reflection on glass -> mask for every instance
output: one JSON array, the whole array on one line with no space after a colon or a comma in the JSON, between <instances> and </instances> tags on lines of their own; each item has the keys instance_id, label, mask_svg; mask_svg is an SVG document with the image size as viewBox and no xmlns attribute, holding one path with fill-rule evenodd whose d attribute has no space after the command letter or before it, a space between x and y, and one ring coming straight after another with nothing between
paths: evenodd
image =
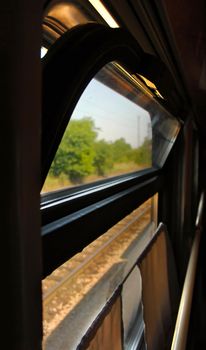
<instances>
[{"instance_id":1,"label":"reflection on glass","mask_svg":"<svg viewBox=\"0 0 206 350\"><path fill-rule=\"evenodd\" d=\"M152 166L152 127L150 115L144 105L144 97L142 93L132 81L129 81L127 76L115 65L110 63L103 68L92 80L84 91L73 113L49 172L43 191L49 191L64 187L91 182L100 179L140 170Z\"/></svg>"},{"instance_id":2,"label":"reflection on glass","mask_svg":"<svg viewBox=\"0 0 206 350\"><path fill-rule=\"evenodd\" d=\"M152 140L153 150L152 159L152 163L154 167L162 167L174 143L180 129L180 123L160 106L154 103L151 107L150 113L152 124Z\"/></svg>"}]
</instances>

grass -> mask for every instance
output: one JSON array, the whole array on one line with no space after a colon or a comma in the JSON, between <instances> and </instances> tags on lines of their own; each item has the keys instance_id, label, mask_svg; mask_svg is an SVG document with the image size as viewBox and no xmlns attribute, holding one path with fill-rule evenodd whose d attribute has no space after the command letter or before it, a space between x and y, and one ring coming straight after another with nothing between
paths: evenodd
<instances>
[{"instance_id":1,"label":"grass","mask_svg":"<svg viewBox=\"0 0 206 350\"><path fill-rule=\"evenodd\" d=\"M114 164L113 168L104 176L99 176L95 173L88 176L84 178L84 182L82 183L88 183L106 178L123 174L135 171L138 171L149 167L149 165L138 165L134 162L127 162L123 163L118 163ZM64 188L69 187L74 187L75 185L70 181L66 175L67 174L62 174L58 177L55 177L50 174L48 174L48 175L42 190L42 193L44 193Z\"/></svg>"}]
</instances>

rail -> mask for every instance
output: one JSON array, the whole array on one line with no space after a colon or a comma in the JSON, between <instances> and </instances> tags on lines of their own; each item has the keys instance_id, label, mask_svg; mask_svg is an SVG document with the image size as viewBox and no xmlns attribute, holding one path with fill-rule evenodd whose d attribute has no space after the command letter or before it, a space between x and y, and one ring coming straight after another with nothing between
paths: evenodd
<instances>
[{"instance_id":1,"label":"rail","mask_svg":"<svg viewBox=\"0 0 206 350\"><path fill-rule=\"evenodd\" d=\"M189 260L182 293L180 303L179 309L176 322L174 334L172 343L171 350L184 350L186 347L188 330L190 317L191 308L193 293L195 279L197 262L201 232L202 227L201 227L203 211L204 199L204 193L202 193L200 198L197 215L196 222L196 230L194 239Z\"/></svg>"},{"instance_id":2,"label":"rail","mask_svg":"<svg viewBox=\"0 0 206 350\"><path fill-rule=\"evenodd\" d=\"M148 205L143 211L133 218L126 224L125 223L124 227L117 232L112 235L109 239L103 240L103 242L100 246L90 253L85 256L79 264L79 265L66 274L65 274L63 278L44 294L43 297L44 306L49 303L52 298L60 287L64 286L74 275L77 276L87 265L91 263L92 260L108 248L109 245L122 235L122 233L128 229L133 223L137 222L147 213L151 210L151 205Z\"/></svg>"}]
</instances>

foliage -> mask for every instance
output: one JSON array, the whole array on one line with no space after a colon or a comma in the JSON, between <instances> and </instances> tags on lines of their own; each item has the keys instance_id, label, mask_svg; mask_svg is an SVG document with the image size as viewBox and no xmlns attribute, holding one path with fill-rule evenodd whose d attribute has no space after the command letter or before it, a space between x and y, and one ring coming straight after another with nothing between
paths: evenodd
<instances>
[{"instance_id":1,"label":"foliage","mask_svg":"<svg viewBox=\"0 0 206 350\"><path fill-rule=\"evenodd\" d=\"M151 140L147 138L146 137L142 145L137 149L136 148L135 161L136 163L141 165L141 164L149 166L150 164L151 166Z\"/></svg>"},{"instance_id":2,"label":"foliage","mask_svg":"<svg viewBox=\"0 0 206 350\"><path fill-rule=\"evenodd\" d=\"M104 140L99 140L101 141L96 141L94 145L95 155L94 162L94 166L96 170L97 175L101 176L105 176L108 170L111 169L112 169L114 162L111 144L107 142Z\"/></svg>"},{"instance_id":3,"label":"foliage","mask_svg":"<svg viewBox=\"0 0 206 350\"><path fill-rule=\"evenodd\" d=\"M64 136L54 159L53 163L51 167L51 174L55 176L59 175L61 173L65 173L73 183L81 183L84 177L94 172L94 166L93 166L95 154L94 147L93 147L97 134L93 120L86 117L80 120L74 120L70 121L69 126L66 130Z\"/></svg>"},{"instance_id":4,"label":"foliage","mask_svg":"<svg viewBox=\"0 0 206 350\"><path fill-rule=\"evenodd\" d=\"M130 144L126 143L125 139L123 138L119 138L121 139L117 139L112 145L112 149L114 161L117 162L121 163L122 162L126 162L131 159L131 154L132 148Z\"/></svg>"},{"instance_id":5,"label":"foliage","mask_svg":"<svg viewBox=\"0 0 206 350\"><path fill-rule=\"evenodd\" d=\"M66 130L58 150L54 159L50 170L50 174L55 177L62 176L67 176L68 180L74 183L82 183L85 177L92 174L96 174L99 176L105 176L114 168L115 164L124 164L133 162L139 165L150 166L151 162L151 140L146 138L141 146L135 149L130 144L126 142L124 138L121 138L112 142L97 139L98 133L93 120L87 116L81 119L71 120Z\"/></svg>"}]
</instances>

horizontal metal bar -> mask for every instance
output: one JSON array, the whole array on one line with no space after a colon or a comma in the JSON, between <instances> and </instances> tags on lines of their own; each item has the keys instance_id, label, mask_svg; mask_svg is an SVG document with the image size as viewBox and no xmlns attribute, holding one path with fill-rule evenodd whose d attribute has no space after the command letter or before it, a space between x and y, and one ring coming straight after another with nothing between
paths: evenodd
<instances>
[{"instance_id":1,"label":"horizontal metal bar","mask_svg":"<svg viewBox=\"0 0 206 350\"><path fill-rule=\"evenodd\" d=\"M184 350L186 347L188 330L189 326L191 308L195 278L196 273L196 269L198 257L199 245L200 241L201 229L199 226L200 222L200 218L202 217L204 195L202 193L199 204L196 224L197 226L195 235L192 247L188 265L186 274L182 293L176 323L173 339L172 343L171 350Z\"/></svg>"},{"instance_id":2,"label":"horizontal metal bar","mask_svg":"<svg viewBox=\"0 0 206 350\"><path fill-rule=\"evenodd\" d=\"M44 277L50 273L56 268L82 249L91 242L105 232L111 227L153 195L161 188L162 182L160 177L155 177L149 180L148 180L143 183L132 187L86 207L42 227L43 266L44 273Z\"/></svg>"},{"instance_id":3,"label":"horizontal metal bar","mask_svg":"<svg viewBox=\"0 0 206 350\"><path fill-rule=\"evenodd\" d=\"M147 180L159 174L159 170L151 168L152 169L144 169L144 170L126 175L116 177L105 180L98 181L93 183L75 187L52 192L47 194L43 194L42 197L41 209L42 223L43 226L47 224L63 217L69 214L74 213L80 210L106 198Z\"/></svg>"}]
</instances>

